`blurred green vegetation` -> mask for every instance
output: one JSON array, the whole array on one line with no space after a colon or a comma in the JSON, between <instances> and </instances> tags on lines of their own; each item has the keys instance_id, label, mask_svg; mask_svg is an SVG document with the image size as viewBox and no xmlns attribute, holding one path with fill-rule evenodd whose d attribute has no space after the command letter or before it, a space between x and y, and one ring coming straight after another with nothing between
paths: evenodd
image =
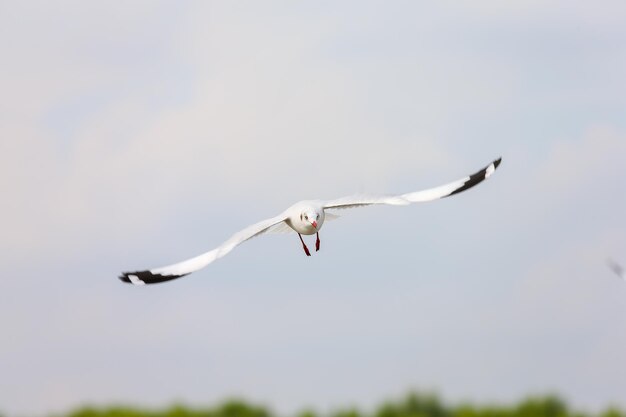
<instances>
[{"instance_id":1,"label":"blurred green vegetation","mask_svg":"<svg viewBox=\"0 0 626 417\"><path fill-rule=\"evenodd\" d=\"M367 412L352 408L337 411L327 414L320 414L311 410L302 411L294 417L626 417L626 413L616 408L608 408L598 414L592 414L570 410L564 401L555 396L530 397L516 404L507 406L498 404L478 405L468 403L457 405L444 404L435 394L410 393L400 400L386 402L372 411ZM263 406L253 405L240 400L230 400L215 407L197 408L180 405L175 405L161 410L145 409L129 406L118 406L98 407L84 406L64 415L55 415L50 417L280 417Z\"/></svg>"}]
</instances>

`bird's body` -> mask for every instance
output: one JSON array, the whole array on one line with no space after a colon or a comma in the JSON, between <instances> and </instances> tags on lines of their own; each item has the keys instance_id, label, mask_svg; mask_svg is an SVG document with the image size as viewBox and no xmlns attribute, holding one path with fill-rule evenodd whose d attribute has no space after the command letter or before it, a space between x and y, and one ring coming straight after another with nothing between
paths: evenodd
<instances>
[{"instance_id":1,"label":"bird's body","mask_svg":"<svg viewBox=\"0 0 626 417\"><path fill-rule=\"evenodd\" d=\"M323 203L318 200L305 200L297 203L288 208L285 212L286 219L284 221L289 227L298 233L305 235L310 235L318 233L324 223L325 217L325 213ZM315 222L315 227L312 223Z\"/></svg>"},{"instance_id":2,"label":"bird's body","mask_svg":"<svg viewBox=\"0 0 626 417\"><path fill-rule=\"evenodd\" d=\"M501 161L500 157L483 169L474 174L441 186L425 190L398 195L355 195L332 200L307 200L296 203L277 216L262 221L252 225L236 233L215 249L185 261L164 267L147 270L123 273L120 277L122 281L138 285L157 283L181 277L201 269L230 252L238 245L253 237L267 232L292 230L298 233L304 251L307 256L311 255L301 235L316 235L315 251L320 249L319 232L326 220L337 216L327 210L333 210L351 208L382 204L389 205L408 205L412 203L430 201L450 196L466 190L478 184L493 174Z\"/></svg>"}]
</instances>

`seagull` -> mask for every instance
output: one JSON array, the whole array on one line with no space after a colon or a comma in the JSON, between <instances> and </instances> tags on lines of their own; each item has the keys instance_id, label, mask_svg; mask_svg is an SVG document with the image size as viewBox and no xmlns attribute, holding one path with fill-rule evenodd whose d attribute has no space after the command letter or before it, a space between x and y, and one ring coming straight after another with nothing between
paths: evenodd
<instances>
[{"instance_id":1,"label":"seagull","mask_svg":"<svg viewBox=\"0 0 626 417\"><path fill-rule=\"evenodd\" d=\"M607 259L607 264L612 271L622 279L626 279L626 276L624 268L619 264L611 259Z\"/></svg>"},{"instance_id":2,"label":"seagull","mask_svg":"<svg viewBox=\"0 0 626 417\"><path fill-rule=\"evenodd\" d=\"M466 190L478 184L492 175L501 163L500 157L481 170L471 175L447 184L433 188L399 195L354 195L332 200L311 200L301 201L293 205L277 216L256 223L236 233L216 248L193 258L172 265L146 270L122 273L119 278L124 282L136 285L154 284L179 278L201 269L232 251L236 247L242 243L254 237L267 232L276 232L293 231L297 232L305 254L311 256L310 252L301 235L316 235L315 250L319 252L320 246L319 232L326 219L331 220L339 216L326 210L331 210L352 208L383 204L400 206L420 202L427 202L451 196Z\"/></svg>"}]
</instances>

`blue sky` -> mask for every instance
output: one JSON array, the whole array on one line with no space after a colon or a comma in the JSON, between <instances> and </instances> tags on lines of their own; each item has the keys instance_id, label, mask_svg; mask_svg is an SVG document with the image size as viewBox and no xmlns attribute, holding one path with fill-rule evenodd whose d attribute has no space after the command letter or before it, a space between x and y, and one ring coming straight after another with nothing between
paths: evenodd
<instances>
[{"instance_id":1,"label":"blue sky","mask_svg":"<svg viewBox=\"0 0 626 417\"><path fill-rule=\"evenodd\" d=\"M451 401L511 401L530 393L557 392L577 406L593 410L626 398L625 332L626 286L604 264L608 256L626 264L626 169L622 159L626 151L626 6L621 2L495 2L488 0L425 5L414 2L263 2L7 2L0 4L0 53L0 188L3 192L0 262L5 272L0 282L0 409L9 415L42 414L86 403L126 402L157 407L177 400L202 405L234 394L257 400L286 413L309 406L323 409L353 404L366 407L412 388L435 389ZM248 224L273 216L299 199L336 197L357 192L402 193L445 183L476 171L501 154L504 163L487 183L451 199L410 207L379 207L345 212L341 219L323 226L321 252L305 258L295 235L266 236L252 240L208 268L182 280L150 288L124 286L115 278L120 271L169 264L211 249Z\"/></svg>"}]
</instances>

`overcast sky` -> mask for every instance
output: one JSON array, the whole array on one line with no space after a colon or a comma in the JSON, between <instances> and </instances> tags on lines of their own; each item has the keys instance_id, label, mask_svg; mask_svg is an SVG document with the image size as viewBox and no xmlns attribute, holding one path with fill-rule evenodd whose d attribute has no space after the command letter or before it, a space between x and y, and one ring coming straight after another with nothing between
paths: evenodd
<instances>
[{"instance_id":1,"label":"overcast sky","mask_svg":"<svg viewBox=\"0 0 626 417\"><path fill-rule=\"evenodd\" d=\"M411 1L221 2L131 1L0 1L0 266L0 410L10 416L41 415L89 403L119 402L158 407L178 400L201 406L236 394L288 413L309 406L320 410L352 405L367 407L411 389L434 389L449 401L513 401L532 393L556 392L578 407L595 411L614 402L626 408L626 284L606 267L607 256L626 265L626 4L622 1L444 1L426 5ZM154 267L183 260L217 246L234 232L306 198L333 198L356 192L405 193L455 180L481 168L500 155L504 160L497 173L479 187L445 200L407 207L377 207L341 212L343 218L323 226L321 252L305 257L296 235L269 235L251 240L208 268L183 279L151 287L126 286L116 278L120 271Z\"/></svg>"}]
</instances>

